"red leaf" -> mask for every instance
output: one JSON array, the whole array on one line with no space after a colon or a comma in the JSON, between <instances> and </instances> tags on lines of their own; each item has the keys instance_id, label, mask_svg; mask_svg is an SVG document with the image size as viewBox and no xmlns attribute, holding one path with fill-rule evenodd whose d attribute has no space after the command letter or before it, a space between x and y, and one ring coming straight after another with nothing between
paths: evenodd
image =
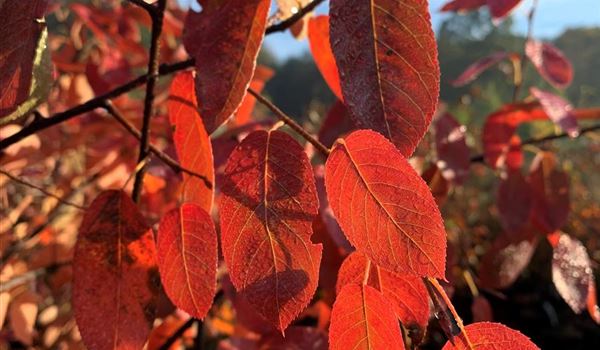
<instances>
[{"instance_id":1,"label":"red leaf","mask_svg":"<svg viewBox=\"0 0 600 350\"><path fill-rule=\"evenodd\" d=\"M442 174L446 180L459 184L463 183L469 173L470 163L470 152L465 139L466 131L466 127L458 123L454 117L448 113L444 113L434 121L435 138L435 142L438 159L436 163Z\"/></svg>"},{"instance_id":2,"label":"red leaf","mask_svg":"<svg viewBox=\"0 0 600 350\"><path fill-rule=\"evenodd\" d=\"M425 286L419 277L399 275L388 271L374 264L370 264L370 269L368 285L380 291L384 296L392 305L395 313L400 321L405 325L410 325L415 324L422 328L426 328L429 317L429 296ZM349 284L361 284L364 278L369 261L365 256L355 251L347 257L340 268L336 288L338 295L343 287Z\"/></svg>"},{"instance_id":3,"label":"red leaf","mask_svg":"<svg viewBox=\"0 0 600 350\"><path fill-rule=\"evenodd\" d=\"M494 65L498 63L508 57L509 57L509 53L505 52L497 52L485 57L480 59L469 66L465 70L460 76L451 82L452 85L456 87L464 85L474 80L482 73Z\"/></svg>"},{"instance_id":4,"label":"red leaf","mask_svg":"<svg viewBox=\"0 0 600 350\"><path fill-rule=\"evenodd\" d=\"M457 336L453 339L454 343L448 341L443 348L443 350L494 350L498 349L507 350L540 350L528 337L517 331L498 323L484 322L478 322L466 326L465 330L474 347L470 347L462 334Z\"/></svg>"},{"instance_id":5,"label":"red leaf","mask_svg":"<svg viewBox=\"0 0 600 350\"><path fill-rule=\"evenodd\" d=\"M233 124L237 126L245 125L250 121L256 102L256 98L250 94L246 94L241 103L232 120ZM250 88L255 91L260 93L263 89L267 81L274 75L274 71L270 68L265 66L260 65L256 67L252 80L250 84Z\"/></svg>"},{"instance_id":6,"label":"red leaf","mask_svg":"<svg viewBox=\"0 0 600 350\"><path fill-rule=\"evenodd\" d=\"M502 234L495 239L491 247L484 256L480 265L479 275L481 287L500 289L510 286L519 276L529 263L537 246L538 242L536 238L526 239L512 244L509 236Z\"/></svg>"},{"instance_id":7,"label":"red leaf","mask_svg":"<svg viewBox=\"0 0 600 350\"><path fill-rule=\"evenodd\" d=\"M487 0L487 5L490 11L493 21L497 23L512 12L512 11L522 0Z\"/></svg>"},{"instance_id":8,"label":"red leaf","mask_svg":"<svg viewBox=\"0 0 600 350\"><path fill-rule=\"evenodd\" d=\"M85 345L90 349L142 349L153 323L158 292L158 272L156 266L156 253L152 231L148 226L131 199L122 191L111 190L103 192L97 197L86 211L80 228L73 259L73 303L75 318Z\"/></svg>"},{"instance_id":9,"label":"red leaf","mask_svg":"<svg viewBox=\"0 0 600 350\"><path fill-rule=\"evenodd\" d=\"M327 350L328 346L327 335L322 331L315 328L307 327L289 327L284 338L280 334L272 333L264 337L261 341L261 345L258 349L265 350Z\"/></svg>"},{"instance_id":10,"label":"red leaf","mask_svg":"<svg viewBox=\"0 0 600 350\"><path fill-rule=\"evenodd\" d=\"M181 166L204 176L214 185L214 172L212 146L199 114L194 89L194 80L192 72L182 72L175 76L170 87L168 103L168 110L170 122L174 128L173 139ZM213 189L208 187L202 179L186 173L182 173L183 179L181 201L195 203L207 212L211 211L214 194Z\"/></svg>"},{"instance_id":11,"label":"red leaf","mask_svg":"<svg viewBox=\"0 0 600 350\"><path fill-rule=\"evenodd\" d=\"M180 207L172 210L165 215L160 223L157 242L158 256L158 263L162 284L169 299L178 307L198 319L203 319L210 307L216 290L217 256L217 235L211 218L208 213L198 206L191 203L185 203Z\"/></svg>"},{"instance_id":12,"label":"red leaf","mask_svg":"<svg viewBox=\"0 0 600 350\"><path fill-rule=\"evenodd\" d=\"M437 205L441 207L445 203L450 189L450 185L448 181L442 176L442 173L438 167L434 164L433 164L421 174L421 176L425 182L426 182L430 189Z\"/></svg>"},{"instance_id":13,"label":"red leaf","mask_svg":"<svg viewBox=\"0 0 600 350\"><path fill-rule=\"evenodd\" d=\"M561 228L566 223L570 209L569 178L567 174L557 168L557 164L555 156L551 153L547 152L540 152L532 162L529 176L529 180L532 192L533 205L532 214L532 221L535 226L544 233L551 233Z\"/></svg>"},{"instance_id":14,"label":"red leaf","mask_svg":"<svg viewBox=\"0 0 600 350\"><path fill-rule=\"evenodd\" d=\"M201 115L208 132L213 133L216 129L233 115L240 105L245 95L253 74L259 49L263 40L270 2L269 0L231 0L210 6L206 6L201 13L190 11L186 20L183 39L186 50L195 59L197 74L195 82Z\"/></svg>"},{"instance_id":15,"label":"red leaf","mask_svg":"<svg viewBox=\"0 0 600 350\"><path fill-rule=\"evenodd\" d=\"M526 43L525 50L526 54L538 71L541 76L547 81L558 88L565 88L571 83L573 76L573 70L570 62L560 50L554 46L548 43L534 40L530 40Z\"/></svg>"},{"instance_id":16,"label":"red leaf","mask_svg":"<svg viewBox=\"0 0 600 350\"><path fill-rule=\"evenodd\" d=\"M0 1L0 14L5 21L0 29L0 119L10 114L29 97L33 73L33 67L36 50L40 36L46 26L44 22L39 20L44 18L47 0L32 0L28 1Z\"/></svg>"},{"instance_id":17,"label":"red leaf","mask_svg":"<svg viewBox=\"0 0 600 350\"><path fill-rule=\"evenodd\" d=\"M350 349L361 350L378 349L401 350L405 349L396 317L391 306L382 294L372 287L365 285L350 284L342 288L333 307L329 334L330 350L346 350Z\"/></svg>"},{"instance_id":18,"label":"red leaf","mask_svg":"<svg viewBox=\"0 0 600 350\"><path fill-rule=\"evenodd\" d=\"M330 44L329 16L325 15L309 18L308 27L308 38L312 55L319 70L331 90L339 100L343 100L338 69L336 63Z\"/></svg>"},{"instance_id":19,"label":"red leaf","mask_svg":"<svg viewBox=\"0 0 600 350\"><path fill-rule=\"evenodd\" d=\"M544 111L553 122L560 127L572 137L577 137L579 134L579 130L576 117L572 112L574 107L567 101L561 97L552 93L548 92L532 87L530 90L533 96L538 99Z\"/></svg>"},{"instance_id":20,"label":"red leaf","mask_svg":"<svg viewBox=\"0 0 600 350\"><path fill-rule=\"evenodd\" d=\"M501 178L498 189L497 200L497 205L501 222L503 226L508 232L513 233L517 232L523 229L529 220L532 207L532 194L528 182L518 169L516 170L510 170Z\"/></svg>"},{"instance_id":21,"label":"red leaf","mask_svg":"<svg viewBox=\"0 0 600 350\"><path fill-rule=\"evenodd\" d=\"M552 271L552 280L558 292L575 313L581 313L588 305L590 286L595 286L595 282L590 259L585 246L579 241L561 232L560 236L553 248Z\"/></svg>"},{"instance_id":22,"label":"red leaf","mask_svg":"<svg viewBox=\"0 0 600 350\"><path fill-rule=\"evenodd\" d=\"M486 0L453 0L444 4L440 11L443 12L453 11L454 12L465 12L474 10L479 8L486 4Z\"/></svg>"},{"instance_id":23,"label":"red leaf","mask_svg":"<svg viewBox=\"0 0 600 350\"><path fill-rule=\"evenodd\" d=\"M321 125L318 136L320 142L322 142L326 147L331 147L337 138L344 136L347 133L354 129L354 126L346 108L341 101L336 101L330 109L325 119Z\"/></svg>"},{"instance_id":24,"label":"red leaf","mask_svg":"<svg viewBox=\"0 0 600 350\"><path fill-rule=\"evenodd\" d=\"M420 0L332 0L330 6L330 28L332 48L340 73L343 96L351 116L359 127L372 129L381 133L390 139L405 157L410 156L428 128L437 105L439 92L439 67L437 59L437 48L431 25L427 2Z\"/></svg>"},{"instance_id":25,"label":"red leaf","mask_svg":"<svg viewBox=\"0 0 600 350\"><path fill-rule=\"evenodd\" d=\"M358 130L343 139L338 140L326 163L325 181L329 202L338 221L349 241L360 251L381 267L397 273L444 278L446 242L446 234L440 213L428 187L398 150L384 136L369 130Z\"/></svg>"},{"instance_id":26,"label":"red leaf","mask_svg":"<svg viewBox=\"0 0 600 350\"><path fill-rule=\"evenodd\" d=\"M473 321L476 322L493 321L493 311L491 306L488 300L483 295L479 295L474 298L471 306L471 310L473 315Z\"/></svg>"},{"instance_id":27,"label":"red leaf","mask_svg":"<svg viewBox=\"0 0 600 350\"><path fill-rule=\"evenodd\" d=\"M312 298L317 285L322 246L311 243L312 223L317 213L318 204L312 168L302 147L289 135L280 131L255 131L246 137L230 155L224 172L220 207L223 252L233 284L259 313L282 332Z\"/></svg>"}]
</instances>

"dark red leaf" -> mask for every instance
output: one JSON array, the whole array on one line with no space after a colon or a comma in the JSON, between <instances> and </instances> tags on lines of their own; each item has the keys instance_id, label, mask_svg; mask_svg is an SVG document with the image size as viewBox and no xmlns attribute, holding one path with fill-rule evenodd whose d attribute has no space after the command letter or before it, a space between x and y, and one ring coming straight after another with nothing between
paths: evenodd
<instances>
[{"instance_id":1,"label":"dark red leaf","mask_svg":"<svg viewBox=\"0 0 600 350\"><path fill-rule=\"evenodd\" d=\"M318 68L321 74L331 90L339 100L343 100L338 69L336 63L330 44L330 39L329 16L325 15L310 17L308 24L308 36L311 52Z\"/></svg>"},{"instance_id":2,"label":"dark red leaf","mask_svg":"<svg viewBox=\"0 0 600 350\"><path fill-rule=\"evenodd\" d=\"M431 25L427 2L420 0L332 0L330 6L330 27L332 49L340 72L342 91L345 104L358 127L372 129L381 133L391 140L405 157L410 156L428 128L437 105L439 92L439 67L437 59L437 47Z\"/></svg>"},{"instance_id":3,"label":"dark red leaf","mask_svg":"<svg viewBox=\"0 0 600 350\"><path fill-rule=\"evenodd\" d=\"M170 122L174 129L173 138L180 164L184 167L206 177L214 185L214 172L212 148L211 142L205 129L198 111L194 87L193 73L188 71L177 74L171 83L168 102L168 110ZM208 187L202 179L187 173L182 173L183 179L181 201L195 203L209 213L213 205L214 190Z\"/></svg>"},{"instance_id":4,"label":"dark red leaf","mask_svg":"<svg viewBox=\"0 0 600 350\"><path fill-rule=\"evenodd\" d=\"M311 300L317 285L322 246L311 243L312 223L317 213L318 203L312 168L302 147L289 135L280 131L255 131L246 137L231 154L224 171L220 207L223 252L233 284L236 288L262 316L282 332Z\"/></svg>"},{"instance_id":5,"label":"dark red leaf","mask_svg":"<svg viewBox=\"0 0 600 350\"><path fill-rule=\"evenodd\" d=\"M487 5L490 11L493 21L497 23L512 12L512 11L522 0L487 0Z\"/></svg>"},{"instance_id":6,"label":"dark red leaf","mask_svg":"<svg viewBox=\"0 0 600 350\"><path fill-rule=\"evenodd\" d=\"M497 52L493 54L480 59L469 66L466 69L460 76L451 82L454 87L462 86L474 80L482 73L496 64L508 57L509 57L509 53L505 52Z\"/></svg>"},{"instance_id":7,"label":"dark red leaf","mask_svg":"<svg viewBox=\"0 0 600 350\"><path fill-rule=\"evenodd\" d=\"M328 344L327 335L322 331L315 328L307 327L289 327L284 338L280 334L272 333L263 338L258 349L263 350L328 350Z\"/></svg>"},{"instance_id":8,"label":"dark red leaf","mask_svg":"<svg viewBox=\"0 0 600 350\"><path fill-rule=\"evenodd\" d=\"M158 292L158 273L156 263L156 253L152 231L149 227L131 199L124 192L112 190L103 192L97 197L86 211L80 228L73 259L73 306L76 321L85 345L90 349L142 349L153 324Z\"/></svg>"},{"instance_id":9,"label":"dark red leaf","mask_svg":"<svg viewBox=\"0 0 600 350\"><path fill-rule=\"evenodd\" d=\"M462 333L453 339L454 345L449 340L443 348L443 350L495 350L499 349L506 350L540 350L531 340L521 333L505 326L499 323L483 322L478 322L466 326L465 330L473 346L474 347L470 347Z\"/></svg>"},{"instance_id":10,"label":"dark red leaf","mask_svg":"<svg viewBox=\"0 0 600 350\"><path fill-rule=\"evenodd\" d=\"M571 83L573 76L573 70L570 62L560 50L551 44L544 42L534 40L530 40L526 43L525 50L526 54L538 71L541 76L547 81L558 88L565 88Z\"/></svg>"},{"instance_id":11,"label":"dark red leaf","mask_svg":"<svg viewBox=\"0 0 600 350\"><path fill-rule=\"evenodd\" d=\"M400 350L405 349L396 316L391 305L379 291L367 285L347 284L340 292L333 307L329 335L330 350L346 350L350 349L363 350L377 349Z\"/></svg>"},{"instance_id":12,"label":"dark red leaf","mask_svg":"<svg viewBox=\"0 0 600 350\"><path fill-rule=\"evenodd\" d=\"M331 147L337 138L344 136L347 133L354 129L354 125L348 114L347 109L341 101L336 101L329 110L327 115L321 126L318 136L320 142L322 142L326 147Z\"/></svg>"},{"instance_id":13,"label":"dark red leaf","mask_svg":"<svg viewBox=\"0 0 600 350\"><path fill-rule=\"evenodd\" d=\"M165 215L160 223L157 242L158 256L158 264L163 287L170 300L178 307L198 319L204 318L212 303L216 288L217 258L217 235L211 218L207 212L200 207L191 203L184 203L178 208L172 210Z\"/></svg>"},{"instance_id":14,"label":"dark red leaf","mask_svg":"<svg viewBox=\"0 0 600 350\"><path fill-rule=\"evenodd\" d=\"M538 99L544 111L553 122L560 127L572 137L577 137L579 134L579 129L577 124L577 120L574 114L572 113L574 108L570 103L561 97L552 93L548 92L532 87L530 90L533 96Z\"/></svg>"},{"instance_id":15,"label":"dark red leaf","mask_svg":"<svg viewBox=\"0 0 600 350\"><path fill-rule=\"evenodd\" d=\"M440 207L445 203L450 189L450 185L448 181L443 177L440 169L434 164L433 164L420 175L429 187L437 205Z\"/></svg>"},{"instance_id":16,"label":"dark red leaf","mask_svg":"<svg viewBox=\"0 0 600 350\"><path fill-rule=\"evenodd\" d=\"M557 167L557 162L555 157L552 153L546 152L540 152L532 162L529 177L532 194L533 203L532 214L532 221L535 226L544 233L551 233L561 228L567 221L570 210L569 179L568 175Z\"/></svg>"},{"instance_id":17,"label":"dark red leaf","mask_svg":"<svg viewBox=\"0 0 600 350\"><path fill-rule=\"evenodd\" d=\"M488 300L483 295L479 295L474 298L471 306L471 310L473 315L473 321L476 322L493 321L493 311L491 306Z\"/></svg>"},{"instance_id":18,"label":"dark red leaf","mask_svg":"<svg viewBox=\"0 0 600 350\"><path fill-rule=\"evenodd\" d=\"M463 183L469 173L470 163L470 152L465 139L466 131L466 127L458 123L454 117L448 113L443 113L434 121L435 139L436 150L438 159L436 163L442 174L446 180L459 184Z\"/></svg>"},{"instance_id":19,"label":"dark red leaf","mask_svg":"<svg viewBox=\"0 0 600 350\"><path fill-rule=\"evenodd\" d=\"M234 125L239 126L247 124L251 119L253 110L256 103L256 98L250 94L246 94L241 103L232 120ZM270 68L265 66L260 65L256 67L252 80L250 84L250 88L255 91L260 93L263 89L267 81L274 75L274 71Z\"/></svg>"},{"instance_id":20,"label":"dark red leaf","mask_svg":"<svg viewBox=\"0 0 600 350\"><path fill-rule=\"evenodd\" d=\"M43 20L48 0L32 0L28 1L0 1L0 13L5 22L0 27L0 119L16 110L18 106L25 102L29 96L33 74L33 66L39 39L46 25Z\"/></svg>"},{"instance_id":21,"label":"dark red leaf","mask_svg":"<svg viewBox=\"0 0 600 350\"><path fill-rule=\"evenodd\" d=\"M579 314L587 308L589 298L590 286L595 286L595 282L591 264L591 260L585 247L580 241L575 239L564 233L556 233L560 235L553 246L552 273L552 280L557 290L561 296L574 312Z\"/></svg>"},{"instance_id":22,"label":"dark red leaf","mask_svg":"<svg viewBox=\"0 0 600 350\"><path fill-rule=\"evenodd\" d=\"M325 178L328 199L335 215L346 236L353 245L378 265L393 272L421 276L444 277L446 244L446 234L440 213L426 184L397 149L384 136L369 130L358 130L343 139L338 140L327 160Z\"/></svg>"},{"instance_id":23,"label":"dark red leaf","mask_svg":"<svg viewBox=\"0 0 600 350\"><path fill-rule=\"evenodd\" d=\"M445 12L451 11L460 13L474 10L479 8L486 4L486 0L451 0L443 5L440 11Z\"/></svg>"},{"instance_id":24,"label":"dark red leaf","mask_svg":"<svg viewBox=\"0 0 600 350\"><path fill-rule=\"evenodd\" d=\"M487 251L482 260L480 265L479 276L481 286L487 288L500 289L508 287L514 282L529 263L537 246L538 242L536 238L532 238L513 243L508 235L502 234L495 239L491 248Z\"/></svg>"},{"instance_id":25,"label":"dark red leaf","mask_svg":"<svg viewBox=\"0 0 600 350\"><path fill-rule=\"evenodd\" d=\"M415 324L422 329L426 328L429 317L429 296L427 290L420 277L406 276L396 274L370 263L370 268L368 285L380 291L391 304L398 318L404 325L409 326ZM336 289L339 295L342 288L349 284L362 284L369 261L365 256L355 251L345 259L339 271Z\"/></svg>"},{"instance_id":26,"label":"dark red leaf","mask_svg":"<svg viewBox=\"0 0 600 350\"><path fill-rule=\"evenodd\" d=\"M508 232L513 233L517 232L523 229L529 220L532 207L532 195L529 184L519 169L515 170L510 170L504 174L500 181L497 194L497 205L501 222L503 226Z\"/></svg>"},{"instance_id":27,"label":"dark red leaf","mask_svg":"<svg viewBox=\"0 0 600 350\"><path fill-rule=\"evenodd\" d=\"M214 2L207 6L199 13L190 11L186 20L183 39L185 47L191 57L195 58L197 74L195 81L196 91L201 115L208 133L213 133L216 129L233 115L240 105L252 78L259 49L263 39L270 4L270 0L231 0L218 3Z\"/></svg>"}]
</instances>

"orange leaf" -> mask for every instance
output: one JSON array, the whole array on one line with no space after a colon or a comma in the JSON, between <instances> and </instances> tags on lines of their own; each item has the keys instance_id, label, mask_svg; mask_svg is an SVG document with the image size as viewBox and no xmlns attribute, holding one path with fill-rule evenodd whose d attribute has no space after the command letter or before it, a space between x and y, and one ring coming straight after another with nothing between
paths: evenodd
<instances>
[{"instance_id":1,"label":"orange leaf","mask_svg":"<svg viewBox=\"0 0 600 350\"><path fill-rule=\"evenodd\" d=\"M474 347L470 347L466 341L464 336L460 335L456 336L453 340L454 344L448 341L442 350L494 350L498 349L509 350L539 350L539 348L524 335L517 331L498 323L484 322L470 324L464 328L467 333L470 340Z\"/></svg>"},{"instance_id":2,"label":"orange leaf","mask_svg":"<svg viewBox=\"0 0 600 350\"><path fill-rule=\"evenodd\" d=\"M339 100L343 100L338 69L330 46L329 29L329 16L325 15L311 17L308 22L308 39L312 55L318 68L329 87L334 94Z\"/></svg>"},{"instance_id":3,"label":"orange leaf","mask_svg":"<svg viewBox=\"0 0 600 350\"><path fill-rule=\"evenodd\" d=\"M35 323L38 311L38 296L31 292L25 292L14 298L15 299L11 302L9 310L9 319L10 325L16 339L26 345L32 345L34 328Z\"/></svg>"}]
</instances>

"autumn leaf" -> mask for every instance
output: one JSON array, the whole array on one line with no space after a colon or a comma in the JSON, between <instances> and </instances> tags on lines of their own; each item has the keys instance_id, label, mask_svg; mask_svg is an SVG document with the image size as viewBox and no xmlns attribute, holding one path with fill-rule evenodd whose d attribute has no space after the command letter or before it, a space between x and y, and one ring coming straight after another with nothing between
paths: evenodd
<instances>
[{"instance_id":1,"label":"autumn leaf","mask_svg":"<svg viewBox=\"0 0 600 350\"><path fill-rule=\"evenodd\" d=\"M550 43L533 40L529 40L526 44L525 49L526 55L533 64L541 76L547 81L558 88L566 88L571 82L573 78L573 71L571 63L561 51Z\"/></svg>"},{"instance_id":2,"label":"autumn leaf","mask_svg":"<svg viewBox=\"0 0 600 350\"><path fill-rule=\"evenodd\" d=\"M459 77L452 81L451 84L456 87L463 86L476 79L479 75L493 66L511 55L507 52L497 52L490 55L480 59L468 66Z\"/></svg>"},{"instance_id":3,"label":"autumn leaf","mask_svg":"<svg viewBox=\"0 0 600 350\"><path fill-rule=\"evenodd\" d=\"M453 116L448 113L444 113L434 120L435 144L438 158L436 163L442 174L446 180L459 184L463 183L469 174L470 162L470 151L466 143L466 127L460 124Z\"/></svg>"},{"instance_id":4,"label":"autumn leaf","mask_svg":"<svg viewBox=\"0 0 600 350\"><path fill-rule=\"evenodd\" d=\"M435 163L430 166L420 175L427 184L434 198L436 203L439 207L443 206L447 199L450 188L450 184L442 174L442 172Z\"/></svg>"},{"instance_id":5,"label":"autumn leaf","mask_svg":"<svg viewBox=\"0 0 600 350\"><path fill-rule=\"evenodd\" d=\"M81 224L73 258L73 294L72 301L78 328L88 349L142 349L153 324L158 290L158 279L156 263L156 253L152 231L145 222L132 200L122 191L111 190L103 192L94 200L87 210Z\"/></svg>"},{"instance_id":6,"label":"autumn leaf","mask_svg":"<svg viewBox=\"0 0 600 350\"><path fill-rule=\"evenodd\" d=\"M384 136L369 130L359 130L337 141L326 163L325 181L329 202L338 221L348 239L357 249L382 268L398 273L443 278L445 268L446 234L440 213L426 184L397 149Z\"/></svg>"},{"instance_id":7,"label":"autumn leaf","mask_svg":"<svg viewBox=\"0 0 600 350\"><path fill-rule=\"evenodd\" d=\"M318 135L319 141L323 143L327 147L331 147L336 140L354 129L355 129L354 125L348 114L347 110L342 101L336 101L330 108L325 119L322 123Z\"/></svg>"},{"instance_id":8,"label":"autumn leaf","mask_svg":"<svg viewBox=\"0 0 600 350\"><path fill-rule=\"evenodd\" d=\"M340 73L343 97L351 116L358 127L377 131L389 138L406 158L410 156L428 128L437 105L439 92L439 67L437 59L437 48L431 25L427 2L420 0L399 1L395 0L332 0L330 4L330 35L331 45Z\"/></svg>"},{"instance_id":9,"label":"autumn leaf","mask_svg":"<svg viewBox=\"0 0 600 350\"><path fill-rule=\"evenodd\" d=\"M20 294L13 299L9 307L8 313L10 325L16 339L23 344L31 346L33 342L34 330L36 319L38 315L38 310L39 296L32 292L27 291Z\"/></svg>"},{"instance_id":10,"label":"autumn leaf","mask_svg":"<svg viewBox=\"0 0 600 350\"><path fill-rule=\"evenodd\" d=\"M396 317L391 306L380 292L368 285L348 284L340 291L333 307L329 335L330 350L343 350L352 349L363 350L378 349L401 350L405 349Z\"/></svg>"},{"instance_id":11,"label":"autumn leaf","mask_svg":"<svg viewBox=\"0 0 600 350\"><path fill-rule=\"evenodd\" d=\"M443 350L494 350L498 349L509 350L540 350L537 346L531 342L531 340L519 332L503 325L499 323L485 322L478 322L466 326L465 329L469 339L473 345L471 348L462 334L454 337L453 342L448 341L443 348Z\"/></svg>"},{"instance_id":12,"label":"autumn leaf","mask_svg":"<svg viewBox=\"0 0 600 350\"><path fill-rule=\"evenodd\" d=\"M509 15L516 6L520 4L521 0L486 0L486 2L493 20L496 24L504 18Z\"/></svg>"},{"instance_id":13,"label":"autumn leaf","mask_svg":"<svg viewBox=\"0 0 600 350\"><path fill-rule=\"evenodd\" d=\"M497 193L497 205L501 223L508 232L514 233L523 229L529 220L532 207L532 203L531 190L528 182L519 169L507 171L500 180Z\"/></svg>"},{"instance_id":14,"label":"autumn leaf","mask_svg":"<svg viewBox=\"0 0 600 350\"><path fill-rule=\"evenodd\" d=\"M474 10L479 8L486 4L486 0L451 0L443 5L440 11L442 12L446 12L450 11L462 13Z\"/></svg>"},{"instance_id":15,"label":"autumn leaf","mask_svg":"<svg viewBox=\"0 0 600 350\"><path fill-rule=\"evenodd\" d=\"M308 22L308 37L311 53L320 72L330 89L339 100L343 100L340 82L339 72L336 63L330 44L330 35L329 16L325 15L321 15L310 18Z\"/></svg>"},{"instance_id":16,"label":"autumn leaf","mask_svg":"<svg viewBox=\"0 0 600 350\"><path fill-rule=\"evenodd\" d=\"M222 232L222 249L233 284L261 316L283 332L288 325L310 301L316 288L321 257L321 245L311 244L312 222L317 214L318 204L312 168L302 147L287 133L276 131L256 131L247 136L234 150L229 157L223 176L222 195L219 206Z\"/></svg>"},{"instance_id":17,"label":"autumn leaf","mask_svg":"<svg viewBox=\"0 0 600 350\"><path fill-rule=\"evenodd\" d=\"M537 238L533 238L524 239L518 242L513 242L508 235L502 234L494 240L491 247L486 253L481 261L479 273L480 282L482 287L500 289L508 287L515 281L530 262L538 243Z\"/></svg>"},{"instance_id":18,"label":"autumn leaf","mask_svg":"<svg viewBox=\"0 0 600 350\"><path fill-rule=\"evenodd\" d=\"M158 263L162 284L166 293L174 304L194 317L200 319L204 318L212 303L216 288L217 258L217 235L211 218L208 213L198 206L191 203L184 203L179 207L167 213L162 219L159 227L157 244L158 256Z\"/></svg>"},{"instance_id":19,"label":"autumn leaf","mask_svg":"<svg viewBox=\"0 0 600 350\"><path fill-rule=\"evenodd\" d=\"M231 117L240 105L252 78L259 49L263 40L270 2L269 0L233 0L207 6L199 13L190 11L186 19L183 38L184 45L189 54L195 59L197 74L195 81L195 89L202 119L209 134L213 133L217 128Z\"/></svg>"},{"instance_id":20,"label":"autumn leaf","mask_svg":"<svg viewBox=\"0 0 600 350\"><path fill-rule=\"evenodd\" d=\"M255 97L249 94L246 94L241 103L232 120L233 125L239 126L244 125L250 122L256 101ZM275 72L271 68L260 65L255 68L253 77L250 84L250 88L254 91L260 93L263 89L267 81L271 79Z\"/></svg>"},{"instance_id":21,"label":"autumn leaf","mask_svg":"<svg viewBox=\"0 0 600 350\"><path fill-rule=\"evenodd\" d=\"M212 207L214 194L214 172L212 146L198 110L194 88L194 80L192 72L182 72L175 76L170 86L168 104L168 110L170 123L174 127L173 138L176 150L181 166L204 176L210 182L211 188L202 178L186 173L182 174L183 178L181 202L190 202L196 204L209 213Z\"/></svg>"},{"instance_id":22,"label":"autumn leaf","mask_svg":"<svg viewBox=\"0 0 600 350\"><path fill-rule=\"evenodd\" d=\"M271 333L261 339L261 343L258 349L261 350L327 350L328 348L327 334L321 330L310 327L300 327L294 326L287 329L285 337L283 337L279 334L275 333Z\"/></svg>"},{"instance_id":23,"label":"autumn leaf","mask_svg":"<svg viewBox=\"0 0 600 350\"><path fill-rule=\"evenodd\" d=\"M577 120L573 112L574 108L570 103L561 97L552 93L538 89L533 86L530 90L532 95L539 100L541 106L544 111L552 121L572 137L577 137L579 134L579 128L577 124Z\"/></svg>"}]
</instances>

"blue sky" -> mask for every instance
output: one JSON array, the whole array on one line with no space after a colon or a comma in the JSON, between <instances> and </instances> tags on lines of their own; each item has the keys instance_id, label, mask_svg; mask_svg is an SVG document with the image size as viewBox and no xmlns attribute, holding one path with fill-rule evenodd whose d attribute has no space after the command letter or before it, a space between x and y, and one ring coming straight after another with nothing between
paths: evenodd
<instances>
[{"instance_id":1,"label":"blue sky","mask_svg":"<svg viewBox=\"0 0 600 350\"><path fill-rule=\"evenodd\" d=\"M587 26L600 26L600 0L539 0L533 31L534 36L544 38L551 38L561 33L565 28ZM290 57L299 56L308 51L308 45L306 40L300 41L295 40L289 32L268 35L265 40L266 44L280 61ZM524 33L526 29L526 17L533 0L525 0L513 11L513 17L515 21L515 31ZM449 15L437 11L447 0L430 0L430 7L434 29ZM317 13L327 13L329 4L325 3L317 7Z\"/></svg>"}]
</instances>

